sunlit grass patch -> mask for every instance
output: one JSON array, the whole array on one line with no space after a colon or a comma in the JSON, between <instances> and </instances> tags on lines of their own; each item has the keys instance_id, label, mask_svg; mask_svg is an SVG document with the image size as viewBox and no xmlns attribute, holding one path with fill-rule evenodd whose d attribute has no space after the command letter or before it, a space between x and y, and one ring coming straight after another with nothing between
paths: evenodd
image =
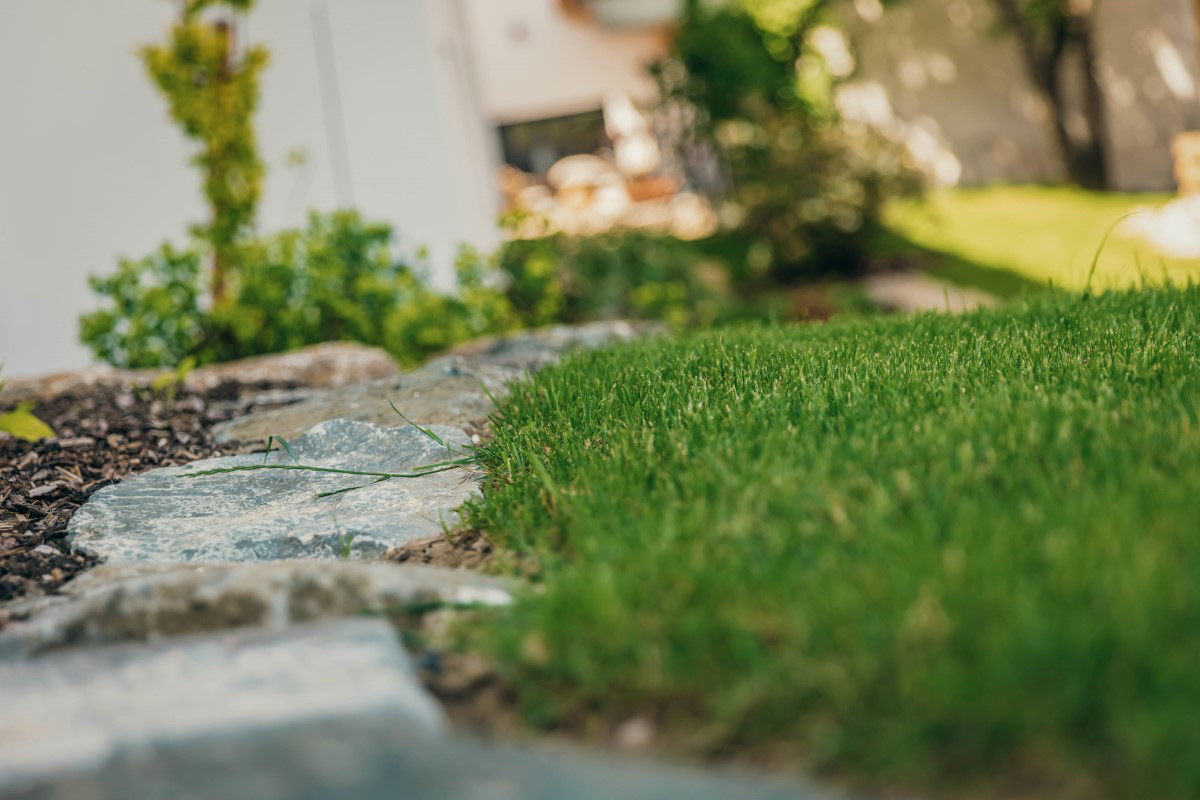
<instances>
[{"instance_id":1,"label":"sunlit grass patch","mask_svg":"<svg viewBox=\"0 0 1200 800\"><path fill-rule=\"evenodd\" d=\"M1037 284L1052 282L1058 287L1084 289L1094 257L1108 229L1125 215L1158 208L1171 199L1170 195L1105 193L1058 187L1015 186L978 189L947 190L930 195L925 201L899 201L890 205L885 218L889 228L915 244L980 267L1010 272ZM1093 288L1126 288L1148 283L1200 281L1200 260L1174 258L1158 253L1152 245L1131 235L1133 225L1121 224L1104 248L1092 284ZM954 279L952 264L946 277ZM964 282L973 282L969 274Z\"/></svg>"}]
</instances>

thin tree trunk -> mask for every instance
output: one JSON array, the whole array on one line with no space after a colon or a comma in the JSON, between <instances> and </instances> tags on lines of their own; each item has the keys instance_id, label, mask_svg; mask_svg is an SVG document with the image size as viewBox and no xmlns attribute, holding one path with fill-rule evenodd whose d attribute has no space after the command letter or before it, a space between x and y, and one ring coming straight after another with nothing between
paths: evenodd
<instances>
[{"instance_id":1,"label":"thin tree trunk","mask_svg":"<svg viewBox=\"0 0 1200 800\"><path fill-rule=\"evenodd\" d=\"M1084 143L1079 148L1076 174L1072 177L1084 187L1100 189L1108 188L1109 182L1107 159L1107 124L1103 91L1096 72L1097 59L1090 17L1078 17L1077 22L1076 39L1079 45L1084 75L1084 113L1091 135L1090 141Z\"/></svg>"},{"instance_id":2,"label":"thin tree trunk","mask_svg":"<svg viewBox=\"0 0 1200 800\"><path fill-rule=\"evenodd\" d=\"M1105 151L1106 131L1102 91L1095 73L1095 55L1089 18L1079 16L1069 19L1053 31L1044 44L1040 43L1037 33L1025 15L1019 0L994 0L994 4L1001 17L1013 31L1021 49L1032 84L1049 107L1055 139L1069 181L1082 187L1098 189L1107 187L1107 172ZM1064 57L1069 45L1077 45L1082 64L1084 83L1084 116L1089 128L1089 139L1080 143L1070 134L1065 92Z\"/></svg>"},{"instance_id":3,"label":"thin tree trunk","mask_svg":"<svg viewBox=\"0 0 1200 800\"><path fill-rule=\"evenodd\" d=\"M225 243L220 240L220 210L214 206L212 210L212 230L217 234L213 239L213 264L211 291L213 308L218 308L224 305L227 292L227 283L226 276L228 265L225 258ZM224 20L219 20L214 23L214 29L223 42L224 58L218 79L222 92L227 91L232 75L235 42L231 23ZM215 159L212 167L215 180L227 181L228 177L222 173L223 159Z\"/></svg>"}]
</instances>

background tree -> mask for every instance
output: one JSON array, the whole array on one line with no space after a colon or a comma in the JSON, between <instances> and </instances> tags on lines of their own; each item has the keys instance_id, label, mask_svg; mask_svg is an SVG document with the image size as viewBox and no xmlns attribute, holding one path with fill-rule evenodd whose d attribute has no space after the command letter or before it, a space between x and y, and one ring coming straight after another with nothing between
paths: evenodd
<instances>
[{"instance_id":1,"label":"background tree","mask_svg":"<svg viewBox=\"0 0 1200 800\"><path fill-rule=\"evenodd\" d=\"M1094 0L992 0L1004 25L1013 32L1019 42L1032 83L1051 110L1055 135L1068 177L1074 183L1087 188L1106 188L1108 181L1106 158L1106 128L1103 93L1096 74L1097 61L1093 33ZM1068 120L1072 111L1070 88L1072 81L1082 89L1082 116L1088 130L1073 134Z\"/></svg>"},{"instance_id":2,"label":"background tree","mask_svg":"<svg viewBox=\"0 0 1200 800\"><path fill-rule=\"evenodd\" d=\"M208 242L212 249L211 297L215 308L226 303L229 271L237 267L239 240L254 224L265 167L259 157L252 119L259 100L261 73L269 57L264 47L249 47L239 57L234 14L252 9L255 0L181 0L179 17L166 44L145 46L140 54L152 79L168 100L170 114L187 136L201 145L192 161L203 173L203 190L211 212L208 224L194 227L194 232Z\"/></svg>"},{"instance_id":3,"label":"background tree","mask_svg":"<svg viewBox=\"0 0 1200 800\"><path fill-rule=\"evenodd\" d=\"M760 277L786 282L824 275L857 273L869 266L869 244L881 225L881 211L886 198L918 189L917 175L909 169L900 148L873 131L842 126L834 100L836 86L847 74L833 63L820 42L844 37L836 28L837 17L828 12L837 0L731 0L719 3L691 0L684 6L671 57L656 69L667 107L680 105L692 111L696 133L710 142L728 171L722 215L752 242L752 256L745 260Z\"/></svg>"},{"instance_id":4,"label":"background tree","mask_svg":"<svg viewBox=\"0 0 1200 800\"><path fill-rule=\"evenodd\" d=\"M1031 83L1049 109L1056 144L1068 179L1081 187L1097 189L1108 188L1107 131L1103 92L1098 79L1094 27L1095 0L989 0L996 10L1002 27L1016 36ZM789 96L786 84L789 79L785 64L803 54L804 37L839 0L733 0L724 4L728 22L735 22L728 35L735 46L746 44L746 30L738 30L735 18L739 11L749 13L770 48L759 53L775 57L774 71L768 61L755 62L743 56L735 61L747 71L721 76L709 70L699 89L717 94L717 101L707 106L719 111L740 85L769 98L773 104L809 101L813 98ZM690 54L700 74L705 72L704 49L717 43L697 43L696 53ZM689 0L685 19L695 19L707 3ZM1086 128L1074 131L1070 120L1076 109ZM749 54L750 48L740 47L743 54Z\"/></svg>"}]
</instances>

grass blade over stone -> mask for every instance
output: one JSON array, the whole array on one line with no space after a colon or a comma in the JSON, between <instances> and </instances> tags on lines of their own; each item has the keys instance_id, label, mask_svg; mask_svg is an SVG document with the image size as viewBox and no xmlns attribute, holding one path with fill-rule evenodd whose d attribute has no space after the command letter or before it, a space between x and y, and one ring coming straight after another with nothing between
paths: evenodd
<instances>
[{"instance_id":1,"label":"grass blade over stone","mask_svg":"<svg viewBox=\"0 0 1200 800\"><path fill-rule=\"evenodd\" d=\"M177 476L184 479L223 474L267 470L300 471L371 477L378 477L383 479L402 478L418 478L472 464L474 459L464 458L453 461L439 462L428 465L410 473L395 473L353 470L305 465L273 465L265 464L243 465L211 469Z\"/></svg>"},{"instance_id":2,"label":"grass blade over stone","mask_svg":"<svg viewBox=\"0 0 1200 800\"><path fill-rule=\"evenodd\" d=\"M279 442L280 444L291 458L295 464L300 464L299 459L294 449L288 441L281 436L273 435L268 438L266 450L263 461L265 465L275 442Z\"/></svg>"},{"instance_id":3,"label":"grass blade over stone","mask_svg":"<svg viewBox=\"0 0 1200 800\"><path fill-rule=\"evenodd\" d=\"M645 714L675 746L703 754L760 753L926 788L984 780L1044 795L1182 798L1200 794L1200 287L1083 296L1054 292L1016 309L716 332L581 355L516 386L478 459L488 475L486 501L473 505L468 519L503 549L533 554L541 565L540 586L479 632L533 722L592 730Z\"/></svg>"}]
</instances>

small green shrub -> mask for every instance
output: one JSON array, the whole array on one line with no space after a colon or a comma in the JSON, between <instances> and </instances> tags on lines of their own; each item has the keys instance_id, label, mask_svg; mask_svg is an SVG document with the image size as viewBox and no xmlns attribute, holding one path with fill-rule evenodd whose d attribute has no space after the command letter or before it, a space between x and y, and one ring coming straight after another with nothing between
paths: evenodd
<instances>
[{"instance_id":1,"label":"small green shrub","mask_svg":"<svg viewBox=\"0 0 1200 800\"><path fill-rule=\"evenodd\" d=\"M881 229L882 207L889 198L914 194L920 186L915 173L907 167L898 149L869 132L852 133L836 126L814 125L798 115L753 105L746 118L719 124L715 136L738 182L730 198L740 219L739 229L768 246L771 259L769 273L777 280L789 281L812 276L857 274L867 268L870 238Z\"/></svg>"},{"instance_id":2,"label":"small green shrub","mask_svg":"<svg viewBox=\"0 0 1200 800\"><path fill-rule=\"evenodd\" d=\"M694 0L686 4L671 57L655 67L666 105L690 108L696 113L695 134L711 143L729 169L726 216L766 254L767 276L781 282L819 275L858 273L865 267L871 232L878 228L882 204L889 197L913 193L919 189L918 175L906 165L901 149L874 132L851 130L840 123L833 96L839 79L813 41L821 26L831 21L825 0L779 4L742 0L716 6Z\"/></svg>"},{"instance_id":3,"label":"small green shrub","mask_svg":"<svg viewBox=\"0 0 1200 800\"><path fill-rule=\"evenodd\" d=\"M214 340L202 356L207 361L219 361L261 353L279 352L323 341L353 340L383 347L404 363L411 363L458 341L511 328L514 320L501 291L482 286L482 264L476 255L466 251L458 263L460 292L452 297L430 289L412 266L397 262L391 251L393 232L388 225L365 222L354 212L339 212L327 215L312 215L307 228L256 241L244 248L243 266L236 278L232 303L213 315Z\"/></svg>"},{"instance_id":4,"label":"small green shrub","mask_svg":"<svg viewBox=\"0 0 1200 800\"><path fill-rule=\"evenodd\" d=\"M114 365L135 368L172 366L199 352L205 336L205 314L200 305L203 288L203 250L200 244L181 250L166 242L154 253L140 260L122 259L113 275L89 277L92 290L109 301L108 307L85 315L80 319L80 339L90 348L97 359Z\"/></svg>"},{"instance_id":5,"label":"small green shrub","mask_svg":"<svg viewBox=\"0 0 1200 800\"><path fill-rule=\"evenodd\" d=\"M467 251L458 264L460 292L450 297L428 287L414 268L396 260L391 251L393 235L390 226L366 222L355 212L338 212L326 215L312 214L307 227L241 243L236 270L229 274L229 295L219 308L206 308L201 301L207 281L207 241L197 239L186 250L167 245L143 260L123 260L113 276L91 278L92 289L109 301L108 306L81 318L81 338L101 361L128 367L173 366L190 357L202 364L288 350L330 340L351 340L384 347L402 362L411 363L461 340L513 328L517 320L502 290L485 285L482 259Z\"/></svg>"},{"instance_id":6,"label":"small green shrub","mask_svg":"<svg viewBox=\"0 0 1200 800\"><path fill-rule=\"evenodd\" d=\"M513 240L502 246L496 262L508 282L508 300L527 325L619 318L664 320L675 325L711 323L722 313L723 300L720 290L721 268L705 262L703 252L695 245L672 237L635 232L616 232L592 236L568 236L560 233L539 239ZM705 284L707 273L718 273Z\"/></svg>"},{"instance_id":7,"label":"small green shrub","mask_svg":"<svg viewBox=\"0 0 1200 800\"><path fill-rule=\"evenodd\" d=\"M617 318L663 320L678 326L708 324L733 314L736 304L729 289L730 271L721 258L706 253L703 244L639 232L617 232L587 237L554 235L539 239L509 241L490 258L464 248L456 265L458 292L446 295L430 288L415 268L394 259L390 226L366 222L354 211L311 216L307 227L244 242L229 278L229 297L216 309L205 303L208 269L208 240L198 239L185 249L166 244L144 260L123 259L114 275L91 278L91 288L108 301L106 307L81 317L81 338L98 359L115 365L139 368L173 366L189 359L201 364L290 350L324 341L351 340L382 347L403 363L413 363L464 340L519 328Z\"/></svg>"}]
</instances>

